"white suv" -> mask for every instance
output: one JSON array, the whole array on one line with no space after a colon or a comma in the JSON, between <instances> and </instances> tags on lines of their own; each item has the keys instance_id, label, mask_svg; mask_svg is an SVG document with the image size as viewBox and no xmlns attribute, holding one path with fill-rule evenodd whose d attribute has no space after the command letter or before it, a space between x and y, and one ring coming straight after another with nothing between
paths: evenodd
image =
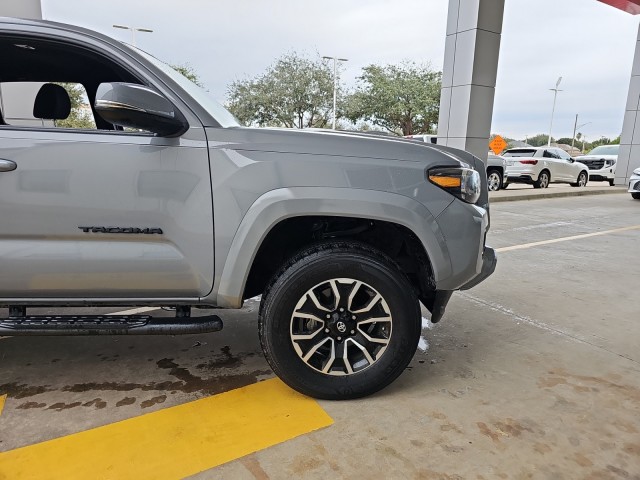
<instances>
[{"instance_id":1,"label":"white suv","mask_svg":"<svg viewBox=\"0 0 640 480\"><path fill-rule=\"evenodd\" d=\"M600 145L591 150L587 155L580 157L580 162L585 164L589 169L589 180L596 181L608 181L611 186L614 186L615 172L619 149L619 145Z\"/></svg>"},{"instance_id":2,"label":"white suv","mask_svg":"<svg viewBox=\"0 0 640 480\"><path fill-rule=\"evenodd\" d=\"M588 168L585 164L578 162L561 149L553 147L528 147L524 148L514 148L506 150L502 155L507 161L507 182L504 186L505 189L510 183L522 183L531 184L535 188L547 188L550 183L568 183L572 186L581 187L586 186L589 177Z\"/></svg>"}]
</instances>

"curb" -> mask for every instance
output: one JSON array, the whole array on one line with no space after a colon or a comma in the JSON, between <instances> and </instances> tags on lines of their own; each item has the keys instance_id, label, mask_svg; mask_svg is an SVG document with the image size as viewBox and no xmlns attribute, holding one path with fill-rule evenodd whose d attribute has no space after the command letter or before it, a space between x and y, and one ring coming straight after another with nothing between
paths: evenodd
<instances>
[{"instance_id":1,"label":"curb","mask_svg":"<svg viewBox=\"0 0 640 480\"><path fill-rule=\"evenodd\" d=\"M489 197L490 203L495 203L515 201L530 200L547 199L552 198L573 197L597 195L622 194L626 194L627 193L626 189L621 189L611 188L611 190L584 190L573 192L564 191L562 192L554 192L535 194L520 194L511 196Z\"/></svg>"}]
</instances>

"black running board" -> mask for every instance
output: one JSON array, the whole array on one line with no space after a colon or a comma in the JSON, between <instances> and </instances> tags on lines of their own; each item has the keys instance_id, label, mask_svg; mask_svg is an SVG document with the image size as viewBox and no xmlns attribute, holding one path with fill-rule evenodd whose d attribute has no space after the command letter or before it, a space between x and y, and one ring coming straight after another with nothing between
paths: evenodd
<instances>
[{"instance_id":1,"label":"black running board","mask_svg":"<svg viewBox=\"0 0 640 480\"><path fill-rule=\"evenodd\" d=\"M107 315L97 316L85 315L54 315L50 316L11 316L7 318L0 318L0 336L43 336L58 335L62 336L89 335L170 335L206 333L220 331L223 327L222 321L217 315L194 317L176 317L156 318L145 315L133 315L129 316Z\"/></svg>"}]
</instances>

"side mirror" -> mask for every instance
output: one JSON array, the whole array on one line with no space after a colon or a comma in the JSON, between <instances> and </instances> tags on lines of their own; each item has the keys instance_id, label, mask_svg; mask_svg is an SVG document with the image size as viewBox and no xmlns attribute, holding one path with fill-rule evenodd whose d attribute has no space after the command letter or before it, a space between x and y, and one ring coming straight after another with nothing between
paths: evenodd
<instances>
[{"instance_id":1,"label":"side mirror","mask_svg":"<svg viewBox=\"0 0 640 480\"><path fill-rule=\"evenodd\" d=\"M173 137L183 134L188 128L188 123L182 114L174 107L172 103L154 90L146 86L127 83L101 83L96 91L95 108L96 112L105 120L115 125L150 131L160 136Z\"/></svg>"}]
</instances>

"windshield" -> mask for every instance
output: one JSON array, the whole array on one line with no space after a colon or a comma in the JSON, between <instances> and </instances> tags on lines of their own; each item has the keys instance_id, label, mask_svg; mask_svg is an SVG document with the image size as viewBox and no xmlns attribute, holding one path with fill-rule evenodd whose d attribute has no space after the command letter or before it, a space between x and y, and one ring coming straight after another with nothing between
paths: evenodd
<instances>
[{"instance_id":1,"label":"windshield","mask_svg":"<svg viewBox=\"0 0 640 480\"><path fill-rule=\"evenodd\" d=\"M601 145L591 150L587 155L618 155L619 145Z\"/></svg>"},{"instance_id":2,"label":"windshield","mask_svg":"<svg viewBox=\"0 0 640 480\"><path fill-rule=\"evenodd\" d=\"M209 113L222 127L236 127L240 125L233 115L224 107L213 98L209 93L175 70L172 67L140 49L129 46L135 49L138 53L172 79Z\"/></svg>"}]
</instances>

